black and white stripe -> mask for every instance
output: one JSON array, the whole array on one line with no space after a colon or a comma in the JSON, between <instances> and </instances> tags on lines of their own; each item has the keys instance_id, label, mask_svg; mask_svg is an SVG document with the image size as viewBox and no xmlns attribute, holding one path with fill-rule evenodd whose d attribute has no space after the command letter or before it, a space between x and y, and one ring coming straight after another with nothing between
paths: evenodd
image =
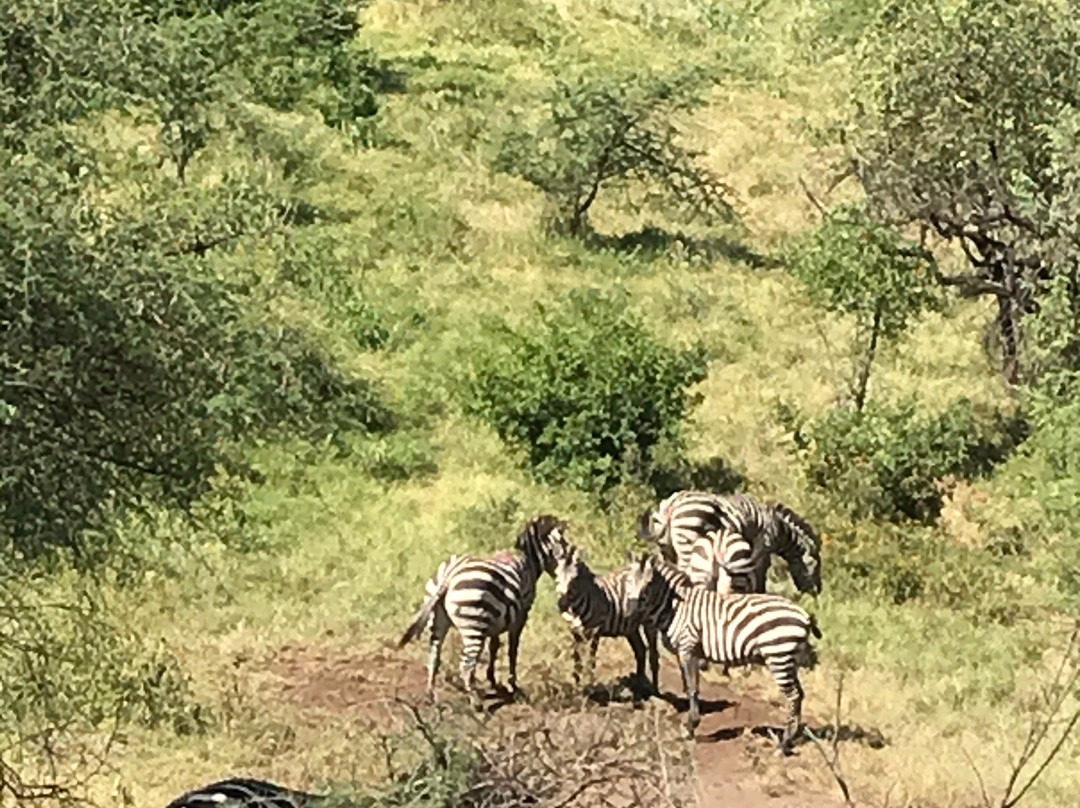
<instances>
[{"instance_id":1,"label":"black and white stripe","mask_svg":"<svg viewBox=\"0 0 1080 808\"><path fill-rule=\"evenodd\" d=\"M459 630L463 643L461 672L466 691L474 706L480 706L474 687L475 668L485 643L489 643L488 682L496 689L495 664L502 633L509 633L509 685L512 692L517 690L517 660L520 637L535 597L536 583L542 571L554 574L553 543L561 542L566 530L566 523L553 516L543 515L529 521L519 535L514 550L504 550L489 558L480 558L469 555L455 555L444 561L426 585L427 596L399 643L402 647L430 625L428 676L428 695L435 697L434 682L439 666L442 643L451 625Z\"/></svg>"},{"instance_id":2,"label":"black and white stripe","mask_svg":"<svg viewBox=\"0 0 1080 808\"><path fill-rule=\"evenodd\" d=\"M707 660L730 666L762 663L768 668L788 702L789 708L781 745L787 751L800 729L803 692L798 676L798 666L814 658L809 638L822 636L814 620L805 610L783 597L763 594L723 595L691 585L687 575L665 561L649 555L642 558L632 570L630 586L640 589L643 619L657 628L667 648L678 656L689 703L688 727L691 738L700 721L698 679L701 660Z\"/></svg>"},{"instance_id":3,"label":"black and white stripe","mask_svg":"<svg viewBox=\"0 0 1080 808\"><path fill-rule=\"evenodd\" d=\"M754 561L750 542L739 533L724 527L705 535L698 537L690 547L686 571L693 585L724 594L733 592L744 593L753 591Z\"/></svg>"},{"instance_id":4,"label":"black and white stripe","mask_svg":"<svg viewBox=\"0 0 1080 808\"><path fill-rule=\"evenodd\" d=\"M743 494L721 495L688 490L675 493L661 502L657 509L648 511L642 516L640 535L657 542L664 556L686 572L691 569L690 560L694 545L700 539L720 529L732 530L742 535L751 544L753 563L750 586L753 592L764 592L772 554L782 557L797 588L804 593L819 594L821 590L820 544L816 532L804 519L782 503L766 504Z\"/></svg>"},{"instance_id":5,"label":"black and white stripe","mask_svg":"<svg viewBox=\"0 0 1080 808\"><path fill-rule=\"evenodd\" d=\"M317 808L328 803L330 797L290 789L271 782L246 778L231 778L191 790L169 803L168 808ZM345 805L335 800L333 805Z\"/></svg>"},{"instance_id":6,"label":"black and white stripe","mask_svg":"<svg viewBox=\"0 0 1080 808\"><path fill-rule=\"evenodd\" d=\"M640 591L629 586L633 565L597 577L579 555L577 548L569 545L556 545L555 576L558 606L563 617L570 623L574 639L574 684L581 684L581 646L589 643L588 679L591 684L595 665L596 652L600 638L626 637L635 656L637 681L645 682L646 645L651 669L652 692L658 692L659 655L655 628L643 626L639 606ZM645 642L641 641L643 629L645 633Z\"/></svg>"}]
</instances>

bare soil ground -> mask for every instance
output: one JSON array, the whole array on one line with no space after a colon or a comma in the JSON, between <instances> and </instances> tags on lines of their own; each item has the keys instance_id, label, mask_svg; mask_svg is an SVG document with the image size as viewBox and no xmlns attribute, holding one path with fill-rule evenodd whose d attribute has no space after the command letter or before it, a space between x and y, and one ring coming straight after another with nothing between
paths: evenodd
<instances>
[{"instance_id":1,"label":"bare soil ground","mask_svg":"<svg viewBox=\"0 0 1080 808\"><path fill-rule=\"evenodd\" d=\"M729 680L718 671L710 671L702 681L703 718L693 745L694 788L700 808L838 808L844 804L817 751L809 743L800 745L793 757L780 757L770 733L777 730L785 712L782 702L767 677L751 677L735 670ZM422 652L415 647L400 651L388 648L368 653L315 645L288 644L270 655L260 687L265 696L282 699L317 720L319 714L349 715L364 723L384 726L389 730L402 719L397 698L418 704L424 701L425 675ZM521 677L531 699L502 711L497 700L488 704L518 726L533 720L539 729L555 720L571 723L601 716L607 711L632 709L620 698L605 706L605 697L582 698L544 671L528 668ZM682 721L686 705L677 671L668 658L662 663L661 698L650 700L666 719ZM604 658L603 648L597 678L601 684L614 682L624 663ZM441 678L440 693L445 700L464 699L461 693ZM450 647L443 669L454 671L458 660ZM810 726L819 726L814 716L804 716Z\"/></svg>"}]
</instances>

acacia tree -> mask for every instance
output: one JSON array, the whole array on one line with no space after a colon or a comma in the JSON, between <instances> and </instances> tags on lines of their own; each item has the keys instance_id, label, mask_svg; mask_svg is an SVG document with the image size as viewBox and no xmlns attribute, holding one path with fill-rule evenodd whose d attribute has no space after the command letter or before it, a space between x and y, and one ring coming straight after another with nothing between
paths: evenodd
<instances>
[{"instance_id":1,"label":"acacia tree","mask_svg":"<svg viewBox=\"0 0 1080 808\"><path fill-rule=\"evenodd\" d=\"M872 366L881 342L898 339L923 311L937 307L940 302L932 256L917 245L901 238L894 228L875 222L868 217L862 206L840 206L827 214L821 226L799 240L791 251L788 261L792 273L805 283L812 301L824 308L854 316L856 329L853 346L854 368L851 389L857 411L863 409Z\"/></svg>"},{"instance_id":2,"label":"acacia tree","mask_svg":"<svg viewBox=\"0 0 1080 808\"><path fill-rule=\"evenodd\" d=\"M587 77L559 81L543 102L536 128L508 133L494 164L495 169L521 177L546 193L552 209L550 222L554 230L580 236L587 232L589 211L602 190L623 187L635 180L660 191L666 198L691 214L731 221L735 216L729 200L731 191L719 178L696 162L700 154L679 144L679 130L672 120L680 113L702 105L702 77L693 71L673 76Z\"/></svg>"},{"instance_id":3,"label":"acacia tree","mask_svg":"<svg viewBox=\"0 0 1080 808\"><path fill-rule=\"evenodd\" d=\"M1048 243L1048 214L1061 190L1050 170L1056 147L1051 132L1064 111L1077 109L1080 86L1080 5L1074 0L966 0L958 4L932 0L890 5L861 53L856 109L849 137L854 169L867 193L869 209L878 217L897 224L916 224L963 249L971 271L941 277L942 282L969 296L988 296L995 299L1004 375L1011 383L1021 380L1022 319L1037 310L1044 285L1056 270Z\"/></svg>"}]
</instances>

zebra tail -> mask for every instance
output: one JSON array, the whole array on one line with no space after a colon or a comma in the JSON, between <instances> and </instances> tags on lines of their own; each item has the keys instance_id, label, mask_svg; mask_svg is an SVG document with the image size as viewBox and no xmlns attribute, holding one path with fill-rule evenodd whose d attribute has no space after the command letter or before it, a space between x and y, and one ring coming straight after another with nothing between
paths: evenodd
<instances>
[{"instance_id":1,"label":"zebra tail","mask_svg":"<svg viewBox=\"0 0 1080 808\"><path fill-rule=\"evenodd\" d=\"M443 574L437 583L436 591L427 597L416 613L411 623L399 641L397 647L402 648L409 642L419 636L427 625L435 608L444 598L448 589L447 575Z\"/></svg>"},{"instance_id":2,"label":"zebra tail","mask_svg":"<svg viewBox=\"0 0 1080 808\"><path fill-rule=\"evenodd\" d=\"M815 615L810 615L810 629L814 637L818 639L821 639L823 635L817 623Z\"/></svg>"}]
</instances>

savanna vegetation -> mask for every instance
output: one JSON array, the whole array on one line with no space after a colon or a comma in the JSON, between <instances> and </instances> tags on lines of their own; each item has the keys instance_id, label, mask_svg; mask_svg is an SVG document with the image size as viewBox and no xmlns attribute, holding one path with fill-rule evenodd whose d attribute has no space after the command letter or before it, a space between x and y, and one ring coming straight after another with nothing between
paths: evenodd
<instances>
[{"instance_id":1,"label":"savanna vegetation","mask_svg":"<svg viewBox=\"0 0 1080 808\"><path fill-rule=\"evenodd\" d=\"M313 714L280 697L281 658L318 660L334 649L374 655L401 630L442 555L506 547L529 514L560 513L599 567L622 561L643 507L685 486L781 499L807 516L824 536L824 592L812 607L825 634L819 667L806 678L809 711L828 716L842 675L844 722L885 737L885 748L840 743L843 777L861 804L997 806L1070 804L1079 760L1075 634L1080 608L1080 8L1076 0L583 0L579 2L387 0L5 0L0 18L0 801L88 799L162 805L189 786L238 770L308 786L346 782L372 805L461 805L478 780L521 781L554 801L549 772L504 770L515 735L483 748L419 720L426 742L392 739L330 709ZM523 643L523 685L569 678L569 645L544 585ZM595 766L645 766L649 721L635 716L610 743L630 751ZM772 587L793 595L781 569Z\"/></svg>"}]
</instances>

